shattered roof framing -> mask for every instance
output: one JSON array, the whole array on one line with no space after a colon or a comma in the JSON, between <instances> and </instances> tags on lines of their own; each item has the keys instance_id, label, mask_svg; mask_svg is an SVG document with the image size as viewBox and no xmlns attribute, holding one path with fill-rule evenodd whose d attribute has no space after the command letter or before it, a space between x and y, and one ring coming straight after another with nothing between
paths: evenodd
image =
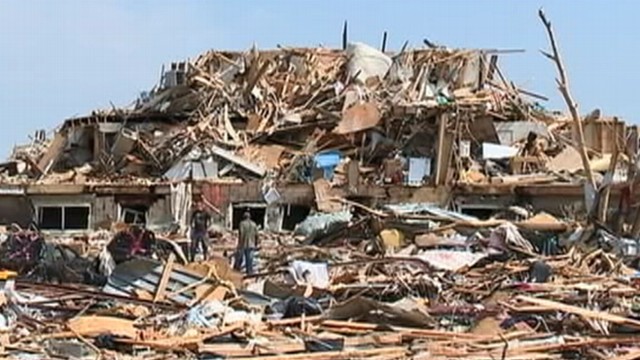
<instances>
[{"instance_id":1,"label":"shattered roof framing","mask_svg":"<svg viewBox=\"0 0 640 360\"><path fill-rule=\"evenodd\" d=\"M131 108L96 112L89 117L68 120L48 147L41 135L32 147L21 147L10 163L0 166L9 175L0 192L4 196L90 192L123 201L141 194L172 194L171 211L181 226L193 196L223 217L257 204L266 217L282 220L283 208L306 207L315 200L319 212L304 212L293 233L261 232L256 274L241 276L220 253L236 249L236 234L219 229L210 261L188 263L173 236L188 238L187 231L166 230L156 239L174 244L166 262L136 257L115 266L101 292L74 285L51 285L17 282L20 293L12 292L0 314L0 322L10 327L13 345L4 344L4 352L21 358L24 352L53 355L45 339L79 339L62 343L66 358L83 343L101 357L125 351L136 358L183 358L193 355L261 359L433 358L480 359L640 358L637 303L640 296L637 267L640 232L637 183L638 129L594 111L583 119L584 136L576 136L572 128L577 118L547 111L527 98L545 101L545 97L517 87L505 78L498 65L498 54L514 51L445 49L425 39L428 49L387 52L385 32L381 51L362 44L349 44L345 22L342 50L290 48L266 51L206 52L192 61L171 64L156 88L140 97ZM584 176L597 180L596 208L589 209ZM540 14L552 38L555 62L562 67L548 21ZM614 202L616 219L602 216ZM561 207L562 217L540 208ZM16 307L30 315L11 316ZM87 164L72 161L93 155Z\"/></svg>"},{"instance_id":2,"label":"shattered roof framing","mask_svg":"<svg viewBox=\"0 0 640 360\"><path fill-rule=\"evenodd\" d=\"M536 101L546 97L515 86L499 68L499 55L515 52L490 49L451 49L426 42L428 48L383 52L362 43L346 43L344 49L282 47L274 50L210 51L164 70L159 84L139 97L129 108L113 108L65 121L53 141L21 150L14 160L26 163L21 174L3 177L3 182L40 186L91 185L82 192L114 184L148 187L183 181L236 182L264 181L271 188L293 183L313 184L321 174L330 182L329 197L361 196L375 192L357 193L361 185L386 188L398 185L455 189L455 193L492 193L544 191L537 186L550 189L577 188L584 177L579 168L560 173L566 161L575 162L576 139L569 116L544 110ZM610 122L597 111L585 118L586 145L597 172L607 173L609 165L617 170L636 156L631 142L619 145L618 140L638 132L615 119L615 130L602 124ZM338 154L338 163L326 166L319 163L321 153ZM610 152L617 147L627 150L616 167ZM372 197L393 199L386 190ZM325 200L320 208L333 209ZM15 174L15 163L8 167ZM538 138L531 142L532 131Z\"/></svg>"},{"instance_id":3,"label":"shattered roof framing","mask_svg":"<svg viewBox=\"0 0 640 360\"><path fill-rule=\"evenodd\" d=\"M405 50L396 54L384 54L363 44L356 43L343 50L319 48L283 48L269 51L225 52L209 51L189 62L183 70L179 67L170 71L184 71L183 79L169 85L165 82L138 100L132 108L96 111L90 116L67 120L59 131L95 125L102 122L116 122L137 130L140 124L163 122L176 124L163 136L158 137L146 128L127 161L150 165L135 175L152 178L160 175L194 147L223 149L222 160L239 163L228 155L233 152L246 156L243 151L255 141L269 142L271 137L288 132L299 137L301 129L327 126L329 130L336 126L335 134L344 138L377 126L381 117L387 126L398 119L396 106L431 109L434 115L451 107L444 98L438 103L437 96L457 98L456 108L483 104L467 95L483 89L482 78L492 78L479 72L492 72L482 51L473 50L429 49ZM127 166L121 164L101 169L93 168L92 176L101 176L99 171L122 173ZM246 159L240 165L261 178L266 172L249 163L256 159ZM359 113L350 108L359 104L367 111ZM453 94L454 89L471 88L463 94ZM51 169L44 167L41 178ZM423 110L411 111L419 117ZM301 146L284 154L300 151ZM61 154L48 154L54 159Z\"/></svg>"}]
</instances>

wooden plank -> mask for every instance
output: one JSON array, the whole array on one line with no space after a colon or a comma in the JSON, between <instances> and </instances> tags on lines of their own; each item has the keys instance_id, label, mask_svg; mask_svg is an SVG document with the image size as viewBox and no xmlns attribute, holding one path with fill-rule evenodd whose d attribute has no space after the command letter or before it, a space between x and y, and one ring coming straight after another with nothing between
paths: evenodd
<instances>
[{"instance_id":1,"label":"wooden plank","mask_svg":"<svg viewBox=\"0 0 640 360\"><path fill-rule=\"evenodd\" d=\"M352 194L357 194L358 188L360 181L360 170L358 161L352 160L348 163L347 172L347 180L349 192Z\"/></svg>"},{"instance_id":2,"label":"wooden plank","mask_svg":"<svg viewBox=\"0 0 640 360\"><path fill-rule=\"evenodd\" d=\"M622 338L610 337L608 338L588 338L572 342L553 344L534 344L534 345L518 347L508 350L508 355L527 354L533 352L544 352L546 353L560 351L565 351L573 349L577 349L601 346L609 346L616 345L620 346L626 344L637 344L640 338L636 337L626 337Z\"/></svg>"},{"instance_id":3,"label":"wooden plank","mask_svg":"<svg viewBox=\"0 0 640 360\"><path fill-rule=\"evenodd\" d=\"M272 355L277 356L281 354L304 353L298 355L310 355L306 351L305 344L300 341L286 340L282 341L272 340L264 346L249 347L241 344L204 344L199 347L200 352L216 353L217 354L230 357L245 356L254 356L258 355L262 358L266 355ZM402 334L396 333L381 333L357 337L350 337L344 338L344 345L347 347L362 347L372 345L378 346L385 345L402 345L403 341ZM268 333L272 338L276 333ZM335 358L331 354L328 359ZM140 343L128 341L128 343ZM343 350L347 352L354 350ZM157 342L162 343L159 339Z\"/></svg>"},{"instance_id":4,"label":"wooden plank","mask_svg":"<svg viewBox=\"0 0 640 360\"><path fill-rule=\"evenodd\" d=\"M155 295L153 300L154 302L163 301L165 297L166 287L170 278L170 276L173 270L173 266L175 262L175 254L171 253L167 262L165 265L160 281L157 287Z\"/></svg>"},{"instance_id":5,"label":"wooden plank","mask_svg":"<svg viewBox=\"0 0 640 360\"><path fill-rule=\"evenodd\" d=\"M444 132L446 131L447 119L446 115L443 115L438 118L438 131L437 150L436 154L437 154L436 164L435 181L436 186L442 185L442 178L443 166L444 152L443 154L445 144L444 143Z\"/></svg>"},{"instance_id":6,"label":"wooden plank","mask_svg":"<svg viewBox=\"0 0 640 360\"><path fill-rule=\"evenodd\" d=\"M392 358L404 355L408 350L404 347L390 347L386 348L380 348L357 350L347 349L340 351L321 352L309 353L267 356L248 357L244 360L292 360L301 359L305 360L310 359L318 360L323 359L329 360L352 359L359 359L371 356L383 356L387 358Z\"/></svg>"},{"instance_id":7,"label":"wooden plank","mask_svg":"<svg viewBox=\"0 0 640 360\"><path fill-rule=\"evenodd\" d=\"M636 348L635 348L631 350L627 354L619 356L611 359L613 360L636 360L640 359L640 349Z\"/></svg>"},{"instance_id":8,"label":"wooden plank","mask_svg":"<svg viewBox=\"0 0 640 360\"><path fill-rule=\"evenodd\" d=\"M108 316L82 316L71 319L67 324L67 325L74 334L91 337L105 334L109 334L119 336L130 338L136 338L138 332L134 325L133 321L126 319Z\"/></svg>"},{"instance_id":9,"label":"wooden plank","mask_svg":"<svg viewBox=\"0 0 640 360\"><path fill-rule=\"evenodd\" d=\"M454 138L453 134L448 132L448 118L447 114L442 114L438 120L439 127L438 131L437 152L435 183L436 186L445 185L448 179L453 147L453 142Z\"/></svg>"},{"instance_id":10,"label":"wooden plank","mask_svg":"<svg viewBox=\"0 0 640 360\"><path fill-rule=\"evenodd\" d=\"M566 304L550 300L536 298L520 295L515 299L555 310L582 316L586 318L609 321L609 322L627 326L640 329L640 321L625 317L612 314L605 312L587 309Z\"/></svg>"},{"instance_id":11,"label":"wooden plank","mask_svg":"<svg viewBox=\"0 0 640 360\"><path fill-rule=\"evenodd\" d=\"M375 127L381 121L381 114L376 104L372 103L364 103L355 105L346 110L343 115L341 120L338 125L333 131L334 133L343 135L355 133Z\"/></svg>"},{"instance_id":12,"label":"wooden plank","mask_svg":"<svg viewBox=\"0 0 640 360\"><path fill-rule=\"evenodd\" d=\"M44 174L48 173L50 169L54 166L57 159L67 143L66 132L59 131L49 145L46 152L38 162L38 167Z\"/></svg>"},{"instance_id":13,"label":"wooden plank","mask_svg":"<svg viewBox=\"0 0 640 360\"><path fill-rule=\"evenodd\" d=\"M231 122L228 113L228 107L226 104L224 107L222 118L223 116L224 127L226 131L227 135L231 136L231 137L236 144L242 144L242 139L241 141L240 137Z\"/></svg>"},{"instance_id":14,"label":"wooden plank","mask_svg":"<svg viewBox=\"0 0 640 360\"><path fill-rule=\"evenodd\" d=\"M257 175L263 177L266 173L266 169L258 165L252 163L226 150L214 145L210 149L213 154L244 168L249 171Z\"/></svg>"},{"instance_id":15,"label":"wooden plank","mask_svg":"<svg viewBox=\"0 0 640 360\"><path fill-rule=\"evenodd\" d=\"M314 323L322 320L322 316L309 316L305 317L300 317L278 320L267 321L268 325L273 327L278 326L285 326L298 325L301 323Z\"/></svg>"},{"instance_id":16,"label":"wooden plank","mask_svg":"<svg viewBox=\"0 0 640 360\"><path fill-rule=\"evenodd\" d=\"M332 200L338 198L342 198L343 191L340 189L336 189L332 188L328 181L323 178L317 180L313 183L315 195L315 198L318 210L325 212L338 212L342 210L343 206L340 201Z\"/></svg>"},{"instance_id":17,"label":"wooden plank","mask_svg":"<svg viewBox=\"0 0 640 360\"><path fill-rule=\"evenodd\" d=\"M613 178L615 174L619 159L620 152L622 151L622 145L619 140L620 138L618 132L618 126L614 126L615 130L614 136L615 146L613 150L612 158L611 158L607 172L607 176L611 176L612 182L606 185L606 189L598 195L598 211L597 216L599 220L603 223L607 224L607 215L609 207L610 197L611 193L611 189L613 185ZM617 125L617 120L614 124Z\"/></svg>"},{"instance_id":18,"label":"wooden plank","mask_svg":"<svg viewBox=\"0 0 640 360\"><path fill-rule=\"evenodd\" d=\"M418 338L441 339L463 339L476 340L486 338L486 336L482 336L466 333L460 333L445 331L392 326L389 327L395 331L400 332L404 335ZM345 321L331 320L326 320L321 323L323 327L335 329L340 328L360 330L375 331L381 328L379 324L362 323Z\"/></svg>"}]
</instances>

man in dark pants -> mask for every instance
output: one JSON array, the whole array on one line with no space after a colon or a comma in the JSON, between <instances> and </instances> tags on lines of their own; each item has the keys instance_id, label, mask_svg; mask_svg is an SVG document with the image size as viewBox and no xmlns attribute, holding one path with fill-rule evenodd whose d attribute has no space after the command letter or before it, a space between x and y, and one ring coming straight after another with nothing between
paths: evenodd
<instances>
[{"instance_id":1,"label":"man in dark pants","mask_svg":"<svg viewBox=\"0 0 640 360\"><path fill-rule=\"evenodd\" d=\"M258 245L258 229L256 223L251 220L251 216L249 212L245 212L242 220L239 225L239 236L235 259L234 270L240 270L244 258L245 269L248 275L253 274L253 260L254 252Z\"/></svg>"},{"instance_id":2,"label":"man in dark pants","mask_svg":"<svg viewBox=\"0 0 640 360\"><path fill-rule=\"evenodd\" d=\"M203 252L203 256L206 261L209 249L208 242L208 230L210 225L211 219L210 215L204 210L204 206L199 202L192 214L191 219L191 236L190 259L191 262L195 261L195 256L199 248L201 247Z\"/></svg>"}]
</instances>

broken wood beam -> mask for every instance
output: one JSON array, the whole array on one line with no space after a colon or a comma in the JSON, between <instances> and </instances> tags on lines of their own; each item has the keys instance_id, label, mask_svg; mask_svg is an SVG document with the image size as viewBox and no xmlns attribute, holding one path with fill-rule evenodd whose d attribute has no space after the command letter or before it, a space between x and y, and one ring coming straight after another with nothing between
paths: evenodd
<instances>
[{"instance_id":1,"label":"broken wood beam","mask_svg":"<svg viewBox=\"0 0 640 360\"><path fill-rule=\"evenodd\" d=\"M156 302L160 301L164 301L165 297L166 287L169 281L175 260L175 254L171 253L167 262L165 265L160 281L157 287L155 295L153 301Z\"/></svg>"},{"instance_id":2,"label":"broken wood beam","mask_svg":"<svg viewBox=\"0 0 640 360\"><path fill-rule=\"evenodd\" d=\"M214 145L210 149L213 154L222 158L243 168L257 175L263 177L266 173L266 169L261 166L252 163L236 155L231 152Z\"/></svg>"},{"instance_id":3,"label":"broken wood beam","mask_svg":"<svg viewBox=\"0 0 640 360\"><path fill-rule=\"evenodd\" d=\"M607 220L607 214L609 206L611 191L614 181L616 169L618 164L621 147L618 131L617 121L614 122L615 140L615 145L614 152L612 155L606 175L608 178L610 175L609 183L604 183L605 189L598 194L598 208L597 219L601 222L606 224Z\"/></svg>"},{"instance_id":4,"label":"broken wood beam","mask_svg":"<svg viewBox=\"0 0 640 360\"><path fill-rule=\"evenodd\" d=\"M282 355L250 357L244 358L246 360L294 360L298 359L305 360L331 360L364 359L362 358L373 356L389 358L405 357L408 349L404 347L388 347L386 348L360 349L346 349L339 351L332 351Z\"/></svg>"},{"instance_id":5,"label":"broken wood beam","mask_svg":"<svg viewBox=\"0 0 640 360\"><path fill-rule=\"evenodd\" d=\"M630 327L640 329L640 321L625 317L611 314L606 312L591 310L580 307L569 305L563 303L550 300L535 298L521 295L515 298L524 302L559 311L573 314L592 319L603 320L613 323Z\"/></svg>"}]
</instances>

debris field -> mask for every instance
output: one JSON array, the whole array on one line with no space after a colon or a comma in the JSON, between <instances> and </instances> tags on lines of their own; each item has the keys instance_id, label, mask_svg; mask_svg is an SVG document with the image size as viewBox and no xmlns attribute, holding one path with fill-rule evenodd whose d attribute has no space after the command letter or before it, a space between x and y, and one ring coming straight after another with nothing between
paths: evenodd
<instances>
[{"instance_id":1,"label":"debris field","mask_svg":"<svg viewBox=\"0 0 640 360\"><path fill-rule=\"evenodd\" d=\"M560 94L567 103L567 113L544 108L545 96L517 86L501 70L498 60L523 51L515 49L452 49L424 40L424 46L387 51L385 34L382 49L349 40L345 23L342 49L280 47L273 50L211 51L164 68L159 83L126 107L97 110L85 116L68 119L51 136L39 131L27 145L18 146L0 169L0 356L10 359L464 359L468 360L591 359L640 359L640 211L635 190L638 165L638 128L599 110L579 115L551 24L541 10L540 17L551 43L550 68L557 72ZM246 210L260 227L255 274L233 269L240 215ZM196 204L204 204L213 219L209 232L210 252L190 262L190 214Z\"/></svg>"}]
</instances>

